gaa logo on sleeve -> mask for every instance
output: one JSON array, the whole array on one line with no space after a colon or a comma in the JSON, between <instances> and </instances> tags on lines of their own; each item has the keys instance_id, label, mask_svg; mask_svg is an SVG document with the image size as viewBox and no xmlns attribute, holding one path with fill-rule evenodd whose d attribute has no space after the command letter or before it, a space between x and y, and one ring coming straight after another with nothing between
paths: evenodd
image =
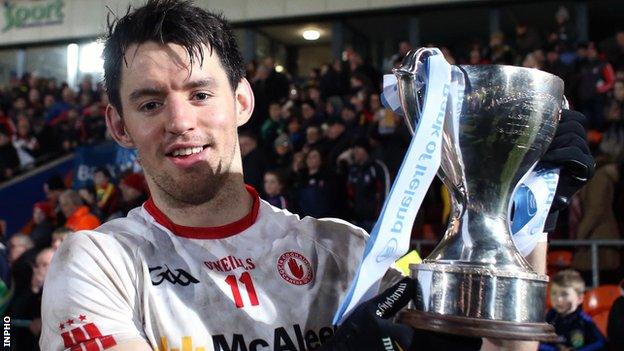
<instances>
[{"instance_id":1,"label":"gaa logo on sleeve","mask_svg":"<svg viewBox=\"0 0 624 351\"><path fill-rule=\"evenodd\" d=\"M307 258L296 252L285 252L280 256L277 262L277 270L281 277L288 282L294 285L304 285L310 282L313 278L313 272L312 267Z\"/></svg>"}]
</instances>

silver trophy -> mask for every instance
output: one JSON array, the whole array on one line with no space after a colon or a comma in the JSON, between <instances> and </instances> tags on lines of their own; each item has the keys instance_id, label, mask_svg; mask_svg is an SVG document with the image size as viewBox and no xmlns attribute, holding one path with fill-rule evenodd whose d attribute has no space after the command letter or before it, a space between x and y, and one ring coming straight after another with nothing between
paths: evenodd
<instances>
[{"instance_id":1,"label":"silver trophy","mask_svg":"<svg viewBox=\"0 0 624 351\"><path fill-rule=\"evenodd\" d=\"M547 276L537 274L517 250L512 240L509 213L513 193L523 176L529 172L547 149L554 136L563 101L564 83L559 77L533 69L496 65L453 66L452 77L454 82L464 87L463 93L448 99L444 128L441 166L438 175L450 192L453 206L445 234L431 254L420 264L410 265L411 276L417 280L418 286L413 307L402 315L402 320L416 328L464 335L522 340L557 341L553 327L544 322ZM398 82L400 99L407 123L412 131L421 111L422 93L426 86L421 79L424 59L434 52L425 48L408 54L400 67L394 70Z\"/></svg>"}]
</instances>

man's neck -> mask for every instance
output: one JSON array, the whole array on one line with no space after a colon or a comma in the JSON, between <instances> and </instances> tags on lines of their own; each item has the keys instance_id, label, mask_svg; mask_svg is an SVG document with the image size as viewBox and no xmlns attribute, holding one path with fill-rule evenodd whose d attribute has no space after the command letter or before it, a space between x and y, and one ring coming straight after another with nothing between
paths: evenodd
<instances>
[{"instance_id":1,"label":"man's neck","mask_svg":"<svg viewBox=\"0 0 624 351\"><path fill-rule=\"evenodd\" d=\"M199 205L189 205L185 204L175 205L176 200L168 201L158 198L166 195L161 193L157 194L153 194L153 199L157 207L175 224L190 227L216 227L226 225L234 222L246 216L252 209L253 201L243 182L238 180L230 180L223 184L215 196L211 200Z\"/></svg>"}]
</instances>

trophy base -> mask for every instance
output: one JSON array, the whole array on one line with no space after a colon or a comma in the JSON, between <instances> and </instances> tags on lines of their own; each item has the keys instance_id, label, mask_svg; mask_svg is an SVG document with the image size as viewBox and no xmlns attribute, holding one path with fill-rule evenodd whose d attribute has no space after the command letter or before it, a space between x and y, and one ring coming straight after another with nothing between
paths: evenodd
<instances>
[{"instance_id":1,"label":"trophy base","mask_svg":"<svg viewBox=\"0 0 624 351\"><path fill-rule=\"evenodd\" d=\"M416 328L473 336L526 340L550 341L556 339L553 327L544 323L547 277L523 269L503 270L499 267L477 265L460 262L446 263L426 262L410 265L411 275L418 282L411 311L407 320L409 324Z\"/></svg>"},{"instance_id":2,"label":"trophy base","mask_svg":"<svg viewBox=\"0 0 624 351\"><path fill-rule=\"evenodd\" d=\"M553 326L547 323L521 323L454 316L439 315L415 310L408 309L398 314L398 320L402 323L406 324L414 328L433 331L472 337L482 337L498 339L555 342L559 341L559 337L555 334L555 330Z\"/></svg>"}]
</instances>

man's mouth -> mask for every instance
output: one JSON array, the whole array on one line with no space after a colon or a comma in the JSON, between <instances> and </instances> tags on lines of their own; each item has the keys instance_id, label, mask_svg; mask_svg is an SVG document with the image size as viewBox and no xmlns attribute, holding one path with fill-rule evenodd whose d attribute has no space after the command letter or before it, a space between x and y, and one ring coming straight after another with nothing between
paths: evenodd
<instances>
[{"instance_id":1,"label":"man's mouth","mask_svg":"<svg viewBox=\"0 0 624 351\"><path fill-rule=\"evenodd\" d=\"M188 147L176 149L171 152L166 154L166 156L173 157L184 157L192 155L201 153L208 145L207 144L202 146Z\"/></svg>"}]
</instances>

